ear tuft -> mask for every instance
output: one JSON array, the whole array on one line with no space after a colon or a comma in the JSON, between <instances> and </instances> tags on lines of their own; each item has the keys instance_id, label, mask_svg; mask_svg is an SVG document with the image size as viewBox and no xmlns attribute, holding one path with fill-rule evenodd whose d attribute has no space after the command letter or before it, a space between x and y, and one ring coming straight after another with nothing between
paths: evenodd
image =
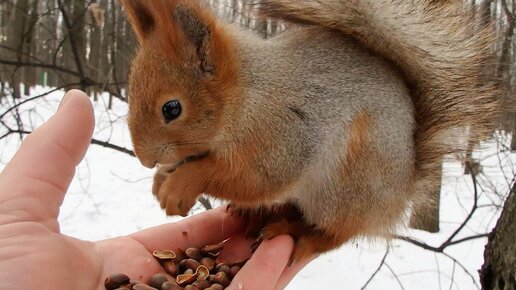
<instances>
[{"instance_id":1,"label":"ear tuft","mask_svg":"<svg viewBox=\"0 0 516 290\"><path fill-rule=\"evenodd\" d=\"M195 10L185 5L180 4L175 7L173 14L174 18L184 31L186 38L197 48L197 55L201 63L201 72L208 74L215 74L215 67L211 59L210 50L211 30L209 24L205 23Z\"/></svg>"},{"instance_id":2,"label":"ear tuft","mask_svg":"<svg viewBox=\"0 0 516 290\"><path fill-rule=\"evenodd\" d=\"M140 43L148 37L151 32L155 29L156 23L154 18L152 14L146 4L149 1L143 0L120 0L120 1L126 12L130 21Z\"/></svg>"}]
</instances>

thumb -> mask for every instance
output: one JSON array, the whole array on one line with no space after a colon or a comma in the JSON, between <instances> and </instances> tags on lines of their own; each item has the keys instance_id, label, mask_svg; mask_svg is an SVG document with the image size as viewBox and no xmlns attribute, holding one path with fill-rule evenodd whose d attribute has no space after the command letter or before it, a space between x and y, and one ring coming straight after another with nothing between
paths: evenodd
<instances>
[{"instance_id":1,"label":"thumb","mask_svg":"<svg viewBox=\"0 0 516 290\"><path fill-rule=\"evenodd\" d=\"M231 284L227 289L235 290L240 289L254 290L257 289L278 289L278 282L280 282L281 276L287 266L294 247L294 243L291 237L284 235L275 238L271 240L263 241L251 258L242 269L234 278Z\"/></svg>"},{"instance_id":2,"label":"thumb","mask_svg":"<svg viewBox=\"0 0 516 290\"><path fill-rule=\"evenodd\" d=\"M82 159L90 143L94 125L94 118L92 106L87 95L80 91L75 90L67 93L63 99L57 113L25 139L15 156L0 175L0 225L20 221L36 221L44 224L57 232L57 219L59 208L63 201L65 193L75 173L75 168Z\"/></svg>"}]
</instances>

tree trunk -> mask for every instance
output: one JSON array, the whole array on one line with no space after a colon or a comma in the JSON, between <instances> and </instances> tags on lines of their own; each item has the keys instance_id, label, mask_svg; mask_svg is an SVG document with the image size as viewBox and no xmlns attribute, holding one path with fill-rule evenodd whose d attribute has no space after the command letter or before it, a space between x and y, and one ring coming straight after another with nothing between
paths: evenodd
<instances>
[{"instance_id":1,"label":"tree trunk","mask_svg":"<svg viewBox=\"0 0 516 290\"><path fill-rule=\"evenodd\" d=\"M23 60L26 62L30 62L32 56L40 57L36 53L38 37L36 33L37 24L39 15L38 14L38 0L32 0L30 11L26 11L29 13L27 21L27 28L25 32L26 38L23 49L24 53ZM25 85L25 95L30 95L30 88L37 84L37 69L34 67L25 67L23 71L23 81Z\"/></svg>"},{"instance_id":2,"label":"tree trunk","mask_svg":"<svg viewBox=\"0 0 516 290\"><path fill-rule=\"evenodd\" d=\"M495 228L490 235L488 241L484 254L485 262L480 272L480 277L483 290L516 290L516 193L516 186L513 186L505 204L504 209L499 220Z\"/></svg>"},{"instance_id":3,"label":"tree trunk","mask_svg":"<svg viewBox=\"0 0 516 290\"><path fill-rule=\"evenodd\" d=\"M101 67L101 48L102 34L104 7L99 5L96 12L92 10L90 13L101 13L101 19L98 23L92 20L89 42L90 41L89 47L88 64L88 72L91 77L98 81L102 81L102 73L99 68ZM100 93L100 88L91 88L90 91L94 96L94 100L97 100L97 94Z\"/></svg>"},{"instance_id":4,"label":"tree trunk","mask_svg":"<svg viewBox=\"0 0 516 290\"><path fill-rule=\"evenodd\" d=\"M10 51L11 52L7 54L10 55L11 59L15 59L21 62L24 58L24 53L26 53L24 50L26 39L25 40L26 25L28 22L29 0L18 0L15 7L14 12L14 21L9 35L8 36L8 46ZM11 80L9 80L13 89L13 98L21 98L20 86L23 81L23 69L18 69L12 76Z\"/></svg>"},{"instance_id":5,"label":"tree trunk","mask_svg":"<svg viewBox=\"0 0 516 290\"><path fill-rule=\"evenodd\" d=\"M66 68L76 71L83 78L85 75L84 67L86 58L86 37L85 20L87 8L86 9L85 0L59 0L58 2L63 18L62 34L66 37L66 41L63 44L62 65ZM64 78L66 84L77 83L80 79L74 76L67 75ZM84 89L81 85L79 88Z\"/></svg>"}]
</instances>

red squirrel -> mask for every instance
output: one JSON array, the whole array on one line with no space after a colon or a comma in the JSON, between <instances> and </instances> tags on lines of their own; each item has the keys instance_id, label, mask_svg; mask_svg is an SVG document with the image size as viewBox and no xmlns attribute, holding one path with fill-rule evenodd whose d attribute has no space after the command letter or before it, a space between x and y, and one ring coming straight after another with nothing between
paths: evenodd
<instances>
[{"instance_id":1,"label":"red squirrel","mask_svg":"<svg viewBox=\"0 0 516 290\"><path fill-rule=\"evenodd\" d=\"M288 233L296 240L292 261L329 251L358 236L387 236L397 227L411 205L428 200L429 193L439 185L439 172L444 155L462 150L460 139L454 134L468 128L470 138L479 139L492 129L499 108L497 83L488 79L484 73L490 65L493 35L488 22L474 17L472 9L459 1L437 0L321 0L317 1L257 0L262 14L294 23L287 31L267 40L215 18L209 8L191 0L121 0L141 46L133 62L129 83L130 88L128 122L136 155L145 167L158 167L152 191L168 215L186 215L202 192L232 203L231 209L249 219L248 232L265 239Z\"/></svg>"}]
</instances>

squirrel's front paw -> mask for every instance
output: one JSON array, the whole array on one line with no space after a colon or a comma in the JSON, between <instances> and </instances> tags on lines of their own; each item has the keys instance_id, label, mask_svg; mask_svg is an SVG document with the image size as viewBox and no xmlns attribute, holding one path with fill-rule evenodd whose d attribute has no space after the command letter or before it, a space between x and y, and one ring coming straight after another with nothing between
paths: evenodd
<instances>
[{"instance_id":1,"label":"squirrel's front paw","mask_svg":"<svg viewBox=\"0 0 516 290\"><path fill-rule=\"evenodd\" d=\"M181 176L180 172L174 172L167 177L157 189L157 194L155 194L159 201L162 208L165 209L167 215L174 215L187 216L189 210L193 207L202 191L198 182ZM156 183L156 177L155 179L155 185Z\"/></svg>"},{"instance_id":2,"label":"squirrel's front paw","mask_svg":"<svg viewBox=\"0 0 516 290\"><path fill-rule=\"evenodd\" d=\"M159 197L159 192L161 188L161 187L169 175L164 174L163 172L157 171L155 174L153 179L152 192L154 196Z\"/></svg>"},{"instance_id":3,"label":"squirrel's front paw","mask_svg":"<svg viewBox=\"0 0 516 290\"><path fill-rule=\"evenodd\" d=\"M196 204L197 198L190 198L186 196L178 196L174 194L170 194L160 199L160 203L161 207L165 210L166 214L170 216L177 215L185 217L187 216L191 208Z\"/></svg>"}]
</instances>

